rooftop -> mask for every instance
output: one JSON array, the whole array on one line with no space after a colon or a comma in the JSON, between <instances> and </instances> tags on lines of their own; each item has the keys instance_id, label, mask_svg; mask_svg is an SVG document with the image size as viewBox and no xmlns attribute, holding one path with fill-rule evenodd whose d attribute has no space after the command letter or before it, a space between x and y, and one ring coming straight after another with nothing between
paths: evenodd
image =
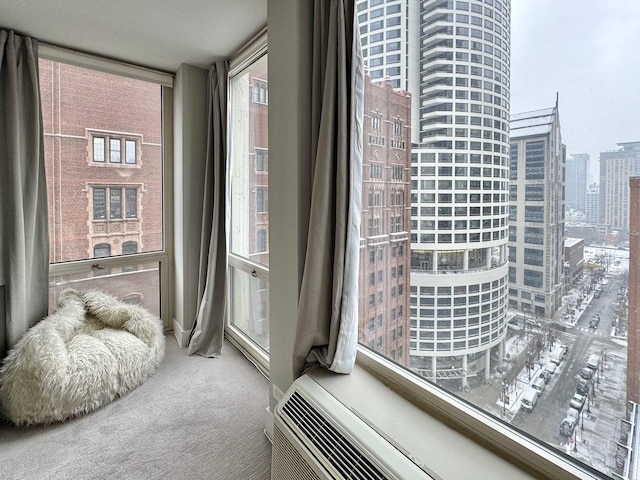
<instances>
[{"instance_id":1,"label":"rooftop","mask_svg":"<svg viewBox=\"0 0 640 480\"><path fill-rule=\"evenodd\" d=\"M576 245L580 243L580 242L584 242L584 240L580 238L567 237L566 239L565 237L565 247L571 247Z\"/></svg>"},{"instance_id":2,"label":"rooftop","mask_svg":"<svg viewBox=\"0 0 640 480\"><path fill-rule=\"evenodd\" d=\"M544 109L510 115L510 134L512 139L521 137L543 135L551 132L553 125L554 116L557 110L553 107Z\"/></svg>"}]
</instances>

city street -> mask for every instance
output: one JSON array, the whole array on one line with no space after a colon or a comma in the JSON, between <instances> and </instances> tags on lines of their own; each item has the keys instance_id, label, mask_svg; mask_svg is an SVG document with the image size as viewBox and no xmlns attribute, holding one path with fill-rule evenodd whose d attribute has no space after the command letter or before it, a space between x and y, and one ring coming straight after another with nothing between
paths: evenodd
<instances>
[{"instance_id":1,"label":"city street","mask_svg":"<svg viewBox=\"0 0 640 480\"><path fill-rule=\"evenodd\" d=\"M612 269L601 281L602 290L598 299L590 291L585 303L572 318L561 320L561 312L553 320L556 324L562 321L562 328L554 330L555 345L563 344L568 346L568 351L555 372L550 377L532 412L519 408L519 396L529 382L529 373L525 370L517 377L515 390L507 407L500 402L501 381L493 380L487 384L460 395L540 440L602 471L612 471L616 464L616 443L620 437L621 420L626 410L626 325L620 320L616 325L621 288L626 288L626 276L627 260L620 267ZM602 358L601 366L590 380L588 400L580 412L574 434L570 437L560 434L560 425L570 407L570 402L589 356L595 353ZM532 381L536 378L544 365L549 362L547 347L539 359L535 359L530 375ZM596 328L590 328L589 324L595 314L601 316Z\"/></svg>"}]
</instances>

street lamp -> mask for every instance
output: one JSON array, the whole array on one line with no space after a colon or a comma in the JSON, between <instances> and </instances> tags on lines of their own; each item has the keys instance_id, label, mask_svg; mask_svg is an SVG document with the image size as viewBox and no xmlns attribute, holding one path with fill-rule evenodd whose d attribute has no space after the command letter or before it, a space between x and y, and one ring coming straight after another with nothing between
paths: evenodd
<instances>
[{"instance_id":1,"label":"street lamp","mask_svg":"<svg viewBox=\"0 0 640 480\"><path fill-rule=\"evenodd\" d=\"M507 395L507 391L508 387L507 383L504 379L502 382L502 401L503 405L502 414L503 419L506 415L506 411Z\"/></svg>"}]
</instances>

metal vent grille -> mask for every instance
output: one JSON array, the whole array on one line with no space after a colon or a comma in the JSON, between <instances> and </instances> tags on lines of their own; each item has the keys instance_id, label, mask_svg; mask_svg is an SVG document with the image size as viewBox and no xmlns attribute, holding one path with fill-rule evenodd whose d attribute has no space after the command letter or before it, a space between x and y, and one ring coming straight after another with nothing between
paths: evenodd
<instances>
[{"instance_id":1,"label":"metal vent grille","mask_svg":"<svg viewBox=\"0 0 640 480\"><path fill-rule=\"evenodd\" d=\"M283 412L291 423L297 427L299 433L318 450L316 456L320 455L345 479L380 480L390 480L379 467L369 460L351 441L329 422L329 420L301 395L296 390L281 408Z\"/></svg>"},{"instance_id":2,"label":"metal vent grille","mask_svg":"<svg viewBox=\"0 0 640 480\"><path fill-rule=\"evenodd\" d=\"M321 477L318 476L278 427L275 424L274 430L273 452L271 470L271 478L279 480L320 480Z\"/></svg>"}]
</instances>

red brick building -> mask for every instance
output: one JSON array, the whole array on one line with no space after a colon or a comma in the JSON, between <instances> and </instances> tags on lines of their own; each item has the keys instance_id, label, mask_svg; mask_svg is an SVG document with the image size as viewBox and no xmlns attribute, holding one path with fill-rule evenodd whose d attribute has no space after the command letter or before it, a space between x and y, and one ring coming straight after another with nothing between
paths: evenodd
<instances>
[{"instance_id":1,"label":"red brick building","mask_svg":"<svg viewBox=\"0 0 640 480\"><path fill-rule=\"evenodd\" d=\"M640 274L640 177L631 177L629 182L630 188L630 212L629 219L630 223L629 234L630 251L629 256L628 295L628 340L627 363L627 400L640 404Z\"/></svg>"},{"instance_id":2,"label":"red brick building","mask_svg":"<svg viewBox=\"0 0 640 480\"><path fill-rule=\"evenodd\" d=\"M40 85L45 141L45 154L49 203L50 261L56 263L161 250L163 246L163 175L161 121L161 86L47 60L40 60ZM58 290L65 287L88 288L103 288L108 291L114 276L118 275L117 295L130 301L143 304L153 310L157 309L159 293L157 267L133 265L109 270L96 270L88 282L84 276L52 279L52 303L56 302Z\"/></svg>"},{"instance_id":3,"label":"red brick building","mask_svg":"<svg viewBox=\"0 0 640 480\"><path fill-rule=\"evenodd\" d=\"M268 211L268 99L267 60L263 59L252 66L250 78L251 88L251 96L249 110L249 184L254 190L254 194L250 195L251 201L250 207L251 215L250 258L255 261L267 265L269 264L268 257L269 220Z\"/></svg>"},{"instance_id":4,"label":"red brick building","mask_svg":"<svg viewBox=\"0 0 640 480\"><path fill-rule=\"evenodd\" d=\"M410 221L410 138L411 98L408 92L394 90L388 81L375 85L366 76L364 95L362 201L359 295L359 341L381 354L403 365L408 365L409 351L410 251L409 237Z\"/></svg>"}]
</instances>

